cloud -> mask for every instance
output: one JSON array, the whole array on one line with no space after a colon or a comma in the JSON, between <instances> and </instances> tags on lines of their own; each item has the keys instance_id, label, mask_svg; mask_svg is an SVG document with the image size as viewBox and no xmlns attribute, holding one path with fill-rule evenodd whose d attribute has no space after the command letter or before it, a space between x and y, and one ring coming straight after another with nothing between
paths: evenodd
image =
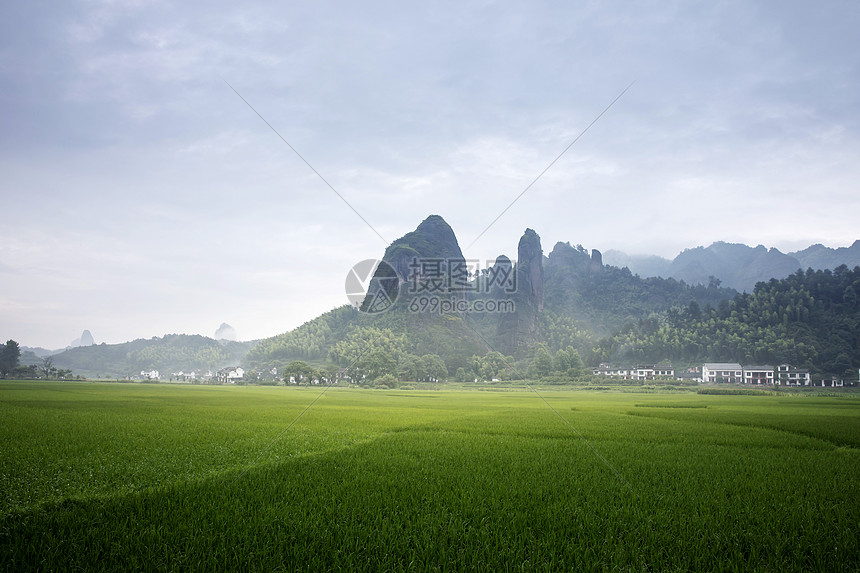
<instances>
[{"instance_id":1,"label":"cloud","mask_svg":"<svg viewBox=\"0 0 860 573\"><path fill-rule=\"evenodd\" d=\"M430 213L441 213L468 245L631 80L638 80L628 93L484 234L467 256L490 259L503 252L512 257L525 227L537 229L547 251L555 241L671 256L684 248L721 239L797 247L798 238L838 246L856 240L858 128L860 83L857 12L847 5L823 9L804 3L724 2L711 4L592 2L568 3L448 2L424 6L385 3L141 2L6 3L0 10L0 198L13 217L0 230L0 270L9 279L0 290L0 334L30 345L59 346L89 327L100 340L115 341L173 331L209 333L224 320L250 338L285 331L342 302L342 276L356 260L380 255L386 245L222 82L225 77L377 231L390 240L407 233ZM703 225L708 216L722 217L732 225Z\"/></svg>"}]
</instances>

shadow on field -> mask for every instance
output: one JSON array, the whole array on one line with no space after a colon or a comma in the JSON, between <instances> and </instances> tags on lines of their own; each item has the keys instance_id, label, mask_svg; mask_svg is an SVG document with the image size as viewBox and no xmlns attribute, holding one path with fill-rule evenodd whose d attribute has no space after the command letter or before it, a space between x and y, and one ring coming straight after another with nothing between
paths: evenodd
<instances>
[{"instance_id":1,"label":"shadow on field","mask_svg":"<svg viewBox=\"0 0 860 573\"><path fill-rule=\"evenodd\" d=\"M720 473L720 459L707 468L710 496L698 490L668 498L645 487L652 480L665 479L676 460L661 465L636 448L611 452L639 476L637 493L629 489L578 440L557 440L538 435L503 435L434 429L392 433L348 449L306 456L198 482L110 498L66 501L7 516L0 521L0 565L4 569L168 570L187 569L355 571L465 569L482 571L551 569L556 570L652 569L659 570L767 569L784 571L817 569L844 570L856 564L858 545L850 524L857 523L856 507L832 499L843 510L819 515L830 498L812 500L815 511L792 502L781 509L752 492L733 492L735 467ZM713 455L706 451L689 466L699 472ZM740 459L737 467L749 467L748 460ZM726 503L731 492L737 503Z\"/></svg>"},{"instance_id":2,"label":"shadow on field","mask_svg":"<svg viewBox=\"0 0 860 573\"><path fill-rule=\"evenodd\" d=\"M759 412L752 416L747 412L702 410L707 407L695 406L636 405L637 409L626 412L630 416L649 417L688 422L715 424L745 428L769 430L791 434L824 442L831 446L856 448L860 447L860 418L856 415L824 415L806 414L799 416L790 413L780 414ZM798 447L797 443L792 443L790 447Z\"/></svg>"}]
</instances>

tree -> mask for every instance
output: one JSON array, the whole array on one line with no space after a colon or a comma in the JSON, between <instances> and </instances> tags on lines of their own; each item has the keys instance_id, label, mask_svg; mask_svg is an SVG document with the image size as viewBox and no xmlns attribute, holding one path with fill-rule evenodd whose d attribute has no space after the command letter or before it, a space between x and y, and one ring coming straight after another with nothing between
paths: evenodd
<instances>
[{"instance_id":1,"label":"tree","mask_svg":"<svg viewBox=\"0 0 860 573\"><path fill-rule=\"evenodd\" d=\"M534 372L540 377L549 375L553 369L553 358L546 345L540 343L537 347L532 364Z\"/></svg>"},{"instance_id":2,"label":"tree","mask_svg":"<svg viewBox=\"0 0 860 573\"><path fill-rule=\"evenodd\" d=\"M284 382L287 384L291 383L291 378L293 379L294 383L299 384L303 382L309 383L314 371L310 365L303 361L292 361L286 366L284 373Z\"/></svg>"},{"instance_id":3,"label":"tree","mask_svg":"<svg viewBox=\"0 0 860 573\"><path fill-rule=\"evenodd\" d=\"M379 388L397 388L398 384L398 380L394 375L390 374L386 374L377 378L373 383L374 387Z\"/></svg>"},{"instance_id":4,"label":"tree","mask_svg":"<svg viewBox=\"0 0 860 573\"><path fill-rule=\"evenodd\" d=\"M337 381L339 370L337 365L333 364L326 366L324 370L327 383L330 384L336 384L338 380Z\"/></svg>"},{"instance_id":5,"label":"tree","mask_svg":"<svg viewBox=\"0 0 860 573\"><path fill-rule=\"evenodd\" d=\"M18 367L20 358L20 348L17 342L9 338L5 345L0 346L0 376L6 376Z\"/></svg>"},{"instance_id":6,"label":"tree","mask_svg":"<svg viewBox=\"0 0 860 573\"><path fill-rule=\"evenodd\" d=\"M427 354L421 357L421 358L426 378L430 381L442 381L446 379L448 375L448 372L444 362L441 357L435 354Z\"/></svg>"},{"instance_id":7,"label":"tree","mask_svg":"<svg viewBox=\"0 0 860 573\"><path fill-rule=\"evenodd\" d=\"M567 352L570 361L569 364L568 373L574 376L581 376L585 370L585 366L576 348L568 347Z\"/></svg>"},{"instance_id":8,"label":"tree","mask_svg":"<svg viewBox=\"0 0 860 573\"><path fill-rule=\"evenodd\" d=\"M375 350L362 356L357 365L360 377L363 376L366 381L372 381L387 374L395 375L397 363L389 353L381 350Z\"/></svg>"},{"instance_id":9,"label":"tree","mask_svg":"<svg viewBox=\"0 0 860 573\"><path fill-rule=\"evenodd\" d=\"M568 352L564 349L559 349L556 354L554 361L554 370L560 372L567 372L571 367L571 358Z\"/></svg>"},{"instance_id":10,"label":"tree","mask_svg":"<svg viewBox=\"0 0 860 573\"><path fill-rule=\"evenodd\" d=\"M421 358L412 354L405 354L398 362L397 368L399 378L404 381L420 381L424 379L425 375L425 368L424 363Z\"/></svg>"},{"instance_id":11,"label":"tree","mask_svg":"<svg viewBox=\"0 0 860 573\"><path fill-rule=\"evenodd\" d=\"M47 380L55 369L53 365L53 357L49 356L42 357L41 366L38 368Z\"/></svg>"},{"instance_id":12,"label":"tree","mask_svg":"<svg viewBox=\"0 0 860 573\"><path fill-rule=\"evenodd\" d=\"M699 305L695 300L691 300L688 305L686 311L686 316L689 321L696 321L701 320L702 316L702 312Z\"/></svg>"}]
</instances>

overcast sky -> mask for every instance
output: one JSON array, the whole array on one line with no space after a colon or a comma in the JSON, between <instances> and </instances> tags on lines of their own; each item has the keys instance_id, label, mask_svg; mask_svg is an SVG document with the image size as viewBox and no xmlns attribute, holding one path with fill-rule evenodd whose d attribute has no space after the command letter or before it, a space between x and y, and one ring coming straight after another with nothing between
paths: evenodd
<instances>
[{"instance_id":1,"label":"overcast sky","mask_svg":"<svg viewBox=\"0 0 860 573\"><path fill-rule=\"evenodd\" d=\"M88 328L98 342L114 343L169 333L212 334L225 321L245 340L282 333L346 301L343 279L354 262L381 256L385 246L435 212L452 224L468 259L515 256L518 239L527 227L537 230L546 253L560 240L593 248L674 257L681 250L721 240L793 250L818 242L836 248L860 239L860 2L847 1L575 2L182 2L131 0L4 2L0 8L0 340L12 338L27 346L64 347ZM471 247L474 238L633 81L630 88L540 180ZM372 230L226 85L225 79L371 224Z\"/></svg>"}]
</instances>

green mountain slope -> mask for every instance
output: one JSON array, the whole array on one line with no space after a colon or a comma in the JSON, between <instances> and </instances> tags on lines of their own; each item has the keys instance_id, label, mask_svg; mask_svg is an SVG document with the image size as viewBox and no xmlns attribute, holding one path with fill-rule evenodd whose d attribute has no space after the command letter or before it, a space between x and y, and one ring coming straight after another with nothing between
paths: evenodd
<instances>
[{"instance_id":1,"label":"green mountain slope","mask_svg":"<svg viewBox=\"0 0 860 573\"><path fill-rule=\"evenodd\" d=\"M518 360L529 360L536 347L543 346L553 352L570 347L583 356L590 356L599 337L617 330L624 324L694 302L703 306L715 306L737 294L716 284L693 287L672 279L641 279L628 271L602 265L598 251L590 256L582 249L559 242L548 257L544 258L538 234L528 228L519 243L516 265L502 255L485 275L470 276L465 292L436 292L430 288L438 278L422 267L423 274L415 281L415 260L438 261L454 264L464 260L454 233L441 217L433 215L388 247L382 259L395 268L401 279L397 301L387 312L371 314L346 306L334 309L292 331L261 341L246 357L245 364L248 369L280 369L293 360L307 361L319 366L330 364L345 367L355 358L356 341L367 341L369 354L383 347L398 356L439 355L450 373L475 367L472 357L495 353ZM475 302L512 306L507 311L442 312L424 303L433 296L471 308ZM374 289L382 289L387 275L371 288L362 310L367 310ZM513 289L495 279L515 276ZM352 355L342 350L353 347Z\"/></svg>"},{"instance_id":2,"label":"green mountain slope","mask_svg":"<svg viewBox=\"0 0 860 573\"><path fill-rule=\"evenodd\" d=\"M758 283L753 293L739 295L715 308L702 310L698 305L691 305L684 309L675 308L660 316L638 322L611 337L602 340L597 348L601 360L636 360L648 362L667 360L692 364L707 361L734 361L743 364L788 364L811 369L816 376L832 375L855 380L860 361L860 266L851 270L843 265L834 270L797 272L784 279Z\"/></svg>"},{"instance_id":3,"label":"green mountain slope","mask_svg":"<svg viewBox=\"0 0 860 573\"><path fill-rule=\"evenodd\" d=\"M388 347L383 341L405 336L396 346L396 354L414 356L437 355L442 357L448 370L452 372L467 365L474 354L484 354L489 348L480 335L469 324L466 318L456 313L441 313L425 305L420 309L416 306L426 294L426 289L418 288L413 292L410 277L414 276L413 261L463 261L463 256L453 231L439 215L431 215L413 231L396 240L386 249L383 260L396 270L401 279L399 294L393 307L382 313L367 313L346 305L329 311L291 331L262 341L246 355L245 364L249 369L281 369L295 359L318 365L331 364L346 368L356 359L355 353L347 350L358 341L367 341L366 352L371 353L376 350L375 343ZM366 301L373 299L375 289L384 287L372 281ZM424 276L418 283L437 279Z\"/></svg>"},{"instance_id":4,"label":"green mountain slope","mask_svg":"<svg viewBox=\"0 0 860 573\"><path fill-rule=\"evenodd\" d=\"M122 378L137 375L142 371L158 370L163 377L168 377L171 372L195 370L214 371L221 367L239 364L255 342L242 342L220 341L198 335L170 334L159 338L140 339L120 344L102 344L68 349L52 356L55 368L72 369L74 374L87 377Z\"/></svg>"},{"instance_id":5,"label":"green mountain slope","mask_svg":"<svg viewBox=\"0 0 860 573\"><path fill-rule=\"evenodd\" d=\"M581 246L573 247L568 243L557 243L546 261L545 304L547 310L558 315L572 318L584 328L599 336L606 336L628 323L647 318L652 314L665 312L674 306L685 306L693 300L702 307L716 306L722 301L730 299L737 293L733 289L720 287L719 281L712 281L707 285L690 286L682 281L652 277L643 279L627 270L602 264L599 252L593 251L591 255Z\"/></svg>"}]
</instances>

